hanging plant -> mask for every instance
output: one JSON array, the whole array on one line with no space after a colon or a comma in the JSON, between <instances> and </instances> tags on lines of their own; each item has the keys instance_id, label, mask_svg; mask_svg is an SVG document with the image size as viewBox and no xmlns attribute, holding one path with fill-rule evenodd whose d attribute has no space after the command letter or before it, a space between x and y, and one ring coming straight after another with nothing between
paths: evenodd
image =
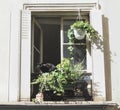
<instances>
[{"instance_id":1,"label":"hanging plant","mask_svg":"<svg viewBox=\"0 0 120 110\"><path fill-rule=\"evenodd\" d=\"M68 29L68 31L67 36L69 40L69 44L70 44L68 48L70 55L72 56L71 59L73 59L73 51L74 49L73 44L74 44L76 40L81 40L85 38L85 36L87 40L91 41L91 42L96 44L96 45L99 45L95 43L97 42L95 41L98 41L98 38L100 41L101 36L100 35L92 26L91 24L90 26L90 23L86 21L79 20L79 21L74 22L71 26L70 24L70 29Z\"/></svg>"},{"instance_id":2,"label":"hanging plant","mask_svg":"<svg viewBox=\"0 0 120 110\"><path fill-rule=\"evenodd\" d=\"M85 35L87 39L91 41L92 41L100 37L99 33L91 26L89 22L85 21L77 21L71 25L69 31L68 29L68 33L69 43L74 43L75 39L82 40L80 39L84 39Z\"/></svg>"}]
</instances>

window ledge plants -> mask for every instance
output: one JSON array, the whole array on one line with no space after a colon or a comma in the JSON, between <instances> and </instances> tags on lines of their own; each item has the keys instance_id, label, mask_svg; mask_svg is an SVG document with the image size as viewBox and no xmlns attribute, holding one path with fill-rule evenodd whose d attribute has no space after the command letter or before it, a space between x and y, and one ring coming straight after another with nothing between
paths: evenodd
<instances>
[{"instance_id":1,"label":"window ledge plants","mask_svg":"<svg viewBox=\"0 0 120 110\"><path fill-rule=\"evenodd\" d=\"M64 95L66 90L73 90L75 82L79 80L80 80L80 76L81 76L83 72L82 70L83 68L82 63L79 63L75 65L72 64L70 59L65 58L56 66L56 70L52 71L49 73L42 73L42 74L38 76L38 78L33 81L32 84L39 84L39 93L43 93L44 94L45 92L50 93L48 97L48 95L47 96L43 95L44 96L45 101L46 100L63 100ZM49 98L49 97L51 98L51 94L52 95L52 99L48 99L45 99L45 98ZM39 101L38 99L37 101Z\"/></svg>"}]
</instances>

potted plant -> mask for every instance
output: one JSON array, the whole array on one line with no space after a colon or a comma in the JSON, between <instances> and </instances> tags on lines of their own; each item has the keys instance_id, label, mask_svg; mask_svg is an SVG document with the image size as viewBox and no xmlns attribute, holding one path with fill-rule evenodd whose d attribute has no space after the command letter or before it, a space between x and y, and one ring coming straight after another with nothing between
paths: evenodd
<instances>
[{"instance_id":1,"label":"potted plant","mask_svg":"<svg viewBox=\"0 0 120 110\"><path fill-rule=\"evenodd\" d=\"M44 100L46 100L51 101L49 100L54 100L55 95L56 96L60 97L58 96L62 96L63 90L63 85L62 87L63 83L65 83L64 79L63 74L60 74L60 73L56 71L53 71L49 73L42 73L42 74L38 76L38 78L33 81L32 84L39 84L39 91L38 92L39 94L42 93L44 94Z\"/></svg>"},{"instance_id":2,"label":"potted plant","mask_svg":"<svg viewBox=\"0 0 120 110\"><path fill-rule=\"evenodd\" d=\"M76 40L81 40L85 38L86 36L86 39L92 43L97 44L95 45L99 48L101 48L101 36L92 26L91 24L90 26L90 23L86 21L79 20L79 21L74 22L71 26L70 24L70 28L68 30L67 36L69 40L69 44L70 44L68 48L69 52L71 55L72 57L73 55L73 49L74 51L73 44L74 44ZM73 57L70 58L73 59Z\"/></svg>"},{"instance_id":3,"label":"potted plant","mask_svg":"<svg viewBox=\"0 0 120 110\"><path fill-rule=\"evenodd\" d=\"M70 29L68 31L68 35L69 41L70 43L74 43L75 39L82 40L80 39L84 39L85 35L87 39L91 41L93 41L95 39L99 38L100 36L98 32L91 26L89 22L85 21L81 21L83 20L79 21L81 20L74 22L70 27Z\"/></svg>"},{"instance_id":4,"label":"potted plant","mask_svg":"<svg viewBox=\"0 0 120 110\"><path fill-rule=\"evenodd\" d=\"M44 73L38 76L38 78L33 81L32 84L37 84L38 82L39 86L39 93L43 93L44 95L44 101L45 100L65 100L63 98L65 94L65 91L68 90L68 89L73 91L74 83L75 85L76 80L80 79L80 74L81 76L82 72L81 70L83 69L82 63L81 63L74 65L73 65L69 59L66 58L62 60L61 63L60 63L56 66L56 70L52 71L49 73ZM48 99L45 99L45 97L47 98ZM45 96L45 93L47 95Z\"/></svg>"}]
</instances>

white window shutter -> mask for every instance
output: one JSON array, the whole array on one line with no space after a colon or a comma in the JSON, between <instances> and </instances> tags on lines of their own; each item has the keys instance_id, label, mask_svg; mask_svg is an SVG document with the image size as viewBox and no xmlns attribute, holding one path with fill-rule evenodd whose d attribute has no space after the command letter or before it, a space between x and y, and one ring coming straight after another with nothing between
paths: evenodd
<instances>
[{"instance_id":1,"label":"white window shutter","mask_svg":"<svg viewBox=\"0 0 120 110\"><path fill-rule=\"evenodd\" d=\"M23 39L30 38L31 30L31 12L27 10L23 10L22 13L22 30L21 28L22 32L22 37Z\"/></svg>"},{"instance_id":2,"label":"white window shutter","mask_svg":"<svg viewBox=\"0 0 120 110\"><path fill-rule=\"evenodd\" d=\"M31 12L27 10L23 10L22 12L21 27L21 91L20 100L29 100L30 98L30 78L31 66L30 67L31 63L30 65L31 54L30 56L31 52Z\"/></svg>"}]
</instances>

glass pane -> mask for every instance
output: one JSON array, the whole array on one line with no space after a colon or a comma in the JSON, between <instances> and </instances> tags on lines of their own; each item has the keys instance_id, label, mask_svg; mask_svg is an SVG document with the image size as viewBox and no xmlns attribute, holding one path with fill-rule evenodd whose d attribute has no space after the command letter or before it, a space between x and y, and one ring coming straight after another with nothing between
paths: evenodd
<instances>
[{"instance_id":1,"label":"glass pane","mask_svg":"<svg viewBox=\"0 0 120 110\"><path fill-rule=\"evenodd\" d=\"M68 45L64 45L63 48L63 52L64 58L71 58L72 56L70 54L68 49Z\"/></svg>"},{"instance_id":2,"label":"glass pane","mask_svg":"<svg viewBox=\"0 0 120 110\"><path fill-rule=\"evenodd\" d=\"M38 63L39 65L40 61L39 63L40 59L40 55L34 48L34 71Z\"/></svg>"},{"instance_id":3,"label":"glass pane","mask_svg":"<svg viewBox=\"0 0 120 110\"><path fill-rule=\"evenodd\" d=\"M86 67L86 46L84 45L85 46L78 45L76 46L74 46L74 52L73 50L74 54L75 63L82 62L83 62L85 67Z\"/></svg>"},{"instance_id":4,"label":"glass pane","mask_svg":"<svg viewBox=\"0 0 120 110\"><path fill-rule=\"evenodd\" d=\"M40 38L41 32L37 25L35 23L34 25L34 51L33 58L34 56L33 61L33 71L34 71L36 66L40 61L40 52L39 54L40 50Z\"/></svg>"},{"instance_id":5,"label":"glass pane","mask_svg":"<svg viewBox=\"0 0 120 110\"><path fill-rule=\"evenodd\" d=\"M40 29L38 28L36 24L34 24L34 45L40 52L40 36L41 32L40 34Z\"/></svg>"},{"instance_id":6,"label":"glass pane","mask_svg":"<svg viewBox=\"0 0 120 110\"><path fill-rule=\"evenodd\" d=\"M74 45L73 55L74 61L75 64L79 62L83 62L84 68L85 70L86 68L86 45ZM69 45L65 45L62 47L64 47L63 51L64 55L64 58L68 58L72 57L70 54L68 48L67 50L68 46Z\"/></svg>"},{"instance_id":7,"label":"glass pane","mask_svg":"<svg viewBox=\"0 0 120 110\"><path fill-rule=\"evenodd\" d=\"M63 33L64 37L64 43L68 43L68 41L69 41L67 36L67 32L70 27L70 25L71 25L77 20L73 19L64 19L63 24L64 35Z\"/></svg>"}]
</instances>

